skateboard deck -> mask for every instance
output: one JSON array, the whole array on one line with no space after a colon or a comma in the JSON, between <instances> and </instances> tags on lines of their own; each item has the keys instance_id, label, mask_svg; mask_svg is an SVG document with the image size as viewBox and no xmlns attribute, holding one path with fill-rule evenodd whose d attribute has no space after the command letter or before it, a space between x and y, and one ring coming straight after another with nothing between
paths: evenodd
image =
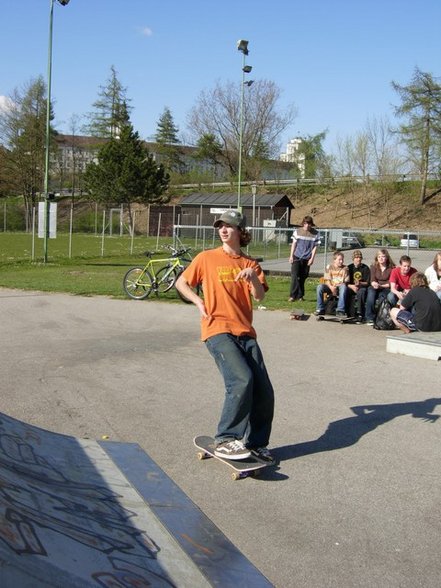
<instances>
[{"instance_id":1,"label":"skateboard deck","mask_svg":"<svg viewBox=\"0 0 441 588\"><path fill-rule=\"evenodd\" d=\"M246 477L259 475L260 470L273 464L263 460L256 455L252 454L249 458L238 460L231 460L214 455L215 441L212 437L206 436L196 436L193 441L195 446L200 450L197 454L198 460L203 460L211 457L225 464L234 470L231 475L233 480L238 480Z\"/></svg>"},{"instance_id":2,"label":"skateboard deck","mask_svg":"<svg viewBox=\"0 0 441 588\"><path fill-rule=\"evenodd\" d=\"M334 315L320 315L315 318L319 321L327 321L338 322L342 324L347 323L356 323L358 322L355 317L341 317Z\"/></svg>"},{"instance_id":3,"label":"skateboard deck","mask_svg":"<svg viewBox=\"0 0 441 588\"><path fill-rule=\"evenodd\" d=\"M305 320L307 317L303 309L293 309L290 313L290 320Z\"/></svg>"}]
</instances>

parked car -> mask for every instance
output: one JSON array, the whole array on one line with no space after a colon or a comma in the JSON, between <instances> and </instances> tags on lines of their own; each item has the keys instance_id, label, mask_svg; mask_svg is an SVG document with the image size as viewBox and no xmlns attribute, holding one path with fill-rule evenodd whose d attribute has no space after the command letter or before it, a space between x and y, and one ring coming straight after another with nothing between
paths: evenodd
<instances>
[{"instance_id":1,"label":"parked car","mask_svg":"<svg viewBox=\"0 0 441 588\"><path fill-rule=\"evenodd\" d=\"M419 240L417 235L415 234L406 234L404 235L403 235L400 241L400 246L404 248L419 248Z\"/></svg>"}]
</instances>

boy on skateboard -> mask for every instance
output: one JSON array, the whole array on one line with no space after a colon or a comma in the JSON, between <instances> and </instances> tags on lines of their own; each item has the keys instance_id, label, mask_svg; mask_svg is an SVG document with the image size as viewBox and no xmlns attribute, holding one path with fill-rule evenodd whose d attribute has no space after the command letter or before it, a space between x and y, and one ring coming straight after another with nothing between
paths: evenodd
<instances>
[{"instance_id":1,"label":"boy on skateboard","mask_svg":"<svg viewBox=\"0 0 441 588\"><path fill-rule=\"evenodd\" d=\"M268 462L273 462L273 458L267 447L270 437L274 408L274 393L256 337L256 333L252 325L252 297L257 301L262 301L268 288L263 271L257 262L243 253L241 248L250 242L252 236L246 229L246 220L240 211L231 209L223 213L213 226L218 229L222 247L200 252L181 275L176 284L177 289L198 307L201 318L201 337L214 360L224 380L225 388L225 399L216 435L215 455L233 460L244 459L250 456L252 451ZM191 289L202 283L203 300Z\"/></svg>"}]
</instances>

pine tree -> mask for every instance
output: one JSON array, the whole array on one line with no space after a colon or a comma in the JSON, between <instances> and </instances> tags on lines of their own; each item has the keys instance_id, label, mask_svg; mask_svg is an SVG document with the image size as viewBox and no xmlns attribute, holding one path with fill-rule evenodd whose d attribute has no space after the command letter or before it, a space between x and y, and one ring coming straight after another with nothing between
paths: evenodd
<instances>
[{"instance_id":1,"label":"pine tree","mask_svg":"<svg viewBox=\"0 0 441 588\"><path fill-rule=\"evenodd\" d=\"M179 172L183 171L182 151L180 147L180 141L178 137L179 128L174 123L173 117L169 108L166 106L157 124L157 131L155 137L158 147L158 152L160 155L162 163L163 162L167 169Z\"/></svg>"},{"instance_id":2,"label":"pine tree","mask_svg":"<svg viewBox=\"0 0 441 588\"><path fill-rule=\"evenodd\" d=\"M130 224L132 224L132 215L131 204L137 202L145 204L164 201L164 195L168 187L169 177L163 165L158 166L130 122L126 107L123 103L121 111L122 122L119 136L111 138L98 152L98 163L92 163L87 167L84 180L92 198L109 206L114 205L126 204L129 210Z\"/></svg>"},{"instance_id":3,"label":"pine tree","mask_svg":"<svg viewBox=\"0 0 441 588\"><path fill-rule=\"evenodd\" d=\"M86 127L86 132L94 137L107 138L118 137L121 131L121 126L124 122L124 107L126 112L130 110L127 105L126 88L124 88L118 79L115 67L112 64L110 77L107 81L106 86L100 86L99 96L93 105L94 111L88 115L89 123Z\"/></svg>"},{"instance_id":4,"label":"pine tree","mask_svg":"<svg viewBox=\"0 0 441 588\"><path fill-rule=\"evenodd\" d=\"M427 181L431 163L434 159L441 140L441 85L435 81L431 74L423 72L416 68L411 83L404 87L392 81L392 86L401 98L401 105L395 108L395 112L398 116L407 118L407 123L401 125L399 131L404 142L417 159L421 180L420 201L423 205L426 199Z\"/></svg>"}]
</instances>

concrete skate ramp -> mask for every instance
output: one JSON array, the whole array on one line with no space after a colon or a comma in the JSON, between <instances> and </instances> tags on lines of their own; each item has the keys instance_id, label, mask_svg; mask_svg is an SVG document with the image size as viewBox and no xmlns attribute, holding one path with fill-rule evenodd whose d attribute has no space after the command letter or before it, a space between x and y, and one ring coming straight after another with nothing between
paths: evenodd
<instances>
[{"instance_id":1,"label":"concrete skate ramp","mask_svg":"<svg viewBox=\"0 0 441 588\"><path fill-rule=\"evenodd\" d=\"M46 431L19 421L0 413L0 584L1 588L94 587L134 588L173 586L193 588L209 586L271 586L267 579L245 558L146 454L138 445L132 444L83 440Z\"/></svg>"}]
</instances>

